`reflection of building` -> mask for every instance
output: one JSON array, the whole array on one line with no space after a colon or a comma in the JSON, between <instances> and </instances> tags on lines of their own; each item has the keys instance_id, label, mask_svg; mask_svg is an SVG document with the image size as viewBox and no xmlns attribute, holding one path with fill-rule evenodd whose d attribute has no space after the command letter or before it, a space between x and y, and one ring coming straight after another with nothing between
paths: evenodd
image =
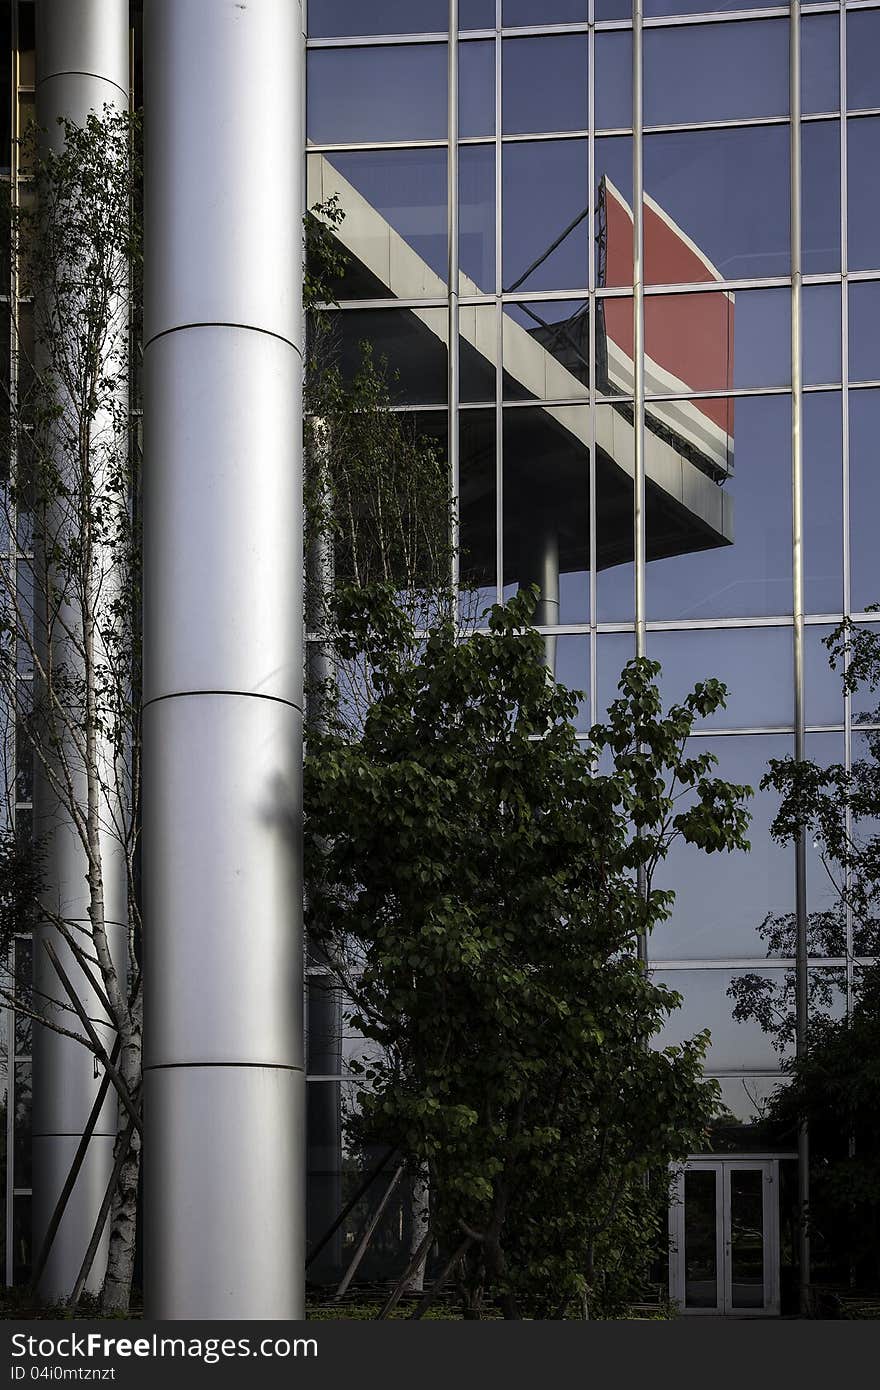
<instances>
[{"instance_id":1,"label":"reflection of building","mask_svg":"<svg viewBox=\"0 0 880 1390\"><path fill-rule=\"evenodd\" d=\"M594 413L568 405L537 404L582 400L589 380L592 339L589 316L580 305L569 319L547 323L531 304L524 324L511 312L502 312L500 330L504 396L537 405L521 413L507 435L504 464L508 511L505 521L504 584L539 582L545 590L544 602L558 605L558 574L584 571L589 522L589 498L584 483L593 446L596 454L596 508L604 520L595 537L599 570L632 559L631 503L634 456L632 408L625 403L632 390L632 313L629 299L605 300L595 334L598 380L609 396L621 396L622 405ZM656 405L650 419L645 467L654 523L648 545L649 560L732 541L732 499L720 486L732 469L732 404L724 399L694 405L690 400ZM368 286L370 299L392 294L399 301L443 298L445 282L334 166L330 155L309 159L309 205L337 200L345 215L337 236L350 257L345 281ZM732 377L732 293L702 295L686 317L670 312L649 326L648 350L655 350L654 373L683 393L700 344L694 330L718 350L717 379L728 388ZM461 433L460 500L466 561L473 576L484 585L495 566L495 478L485 434L476 429ZM449 322L446 314L413 306L397 318L391 370L402 370L402 399L415 403L431 393L431 379L445 387L444 359L448 353ZM462 375L479 391L493 391L499 358L497 326L476 306L459 310L459 345ZM608 181L602 180L603 210L605 257L614 264L632 252L632 214ZM668 220L654 214L672 252L707 264ZM478 296L478 286L461 273L461 298ZM342 355L356 359L356 342L343 336ZM537 496L531 479L540 464L540 490Z\"/></svg>"},{"instance_id":2,"label":"reflection of building","mask_svg":"<svg viewBox=\"0 0 880 1390\"><path fill-rule=\"evenodd\" d=\"M720 774L758 787L768 759L804 749L822 759L842 757L848 717L836 682L823 680L822 622L865 607L878 585L860 509L880 503L871 471L870 392L844 390L855 381L840 353L842 205L847 204L849 250L867 281L880 267L869 233L875 196L861 167L876 117L850 115L848 187L840 179L841 40L880 32L880 14L827 18L803 17L805 123L789 121L791 37L787 17L728 18L719 14L666 24L657 5L640 38L642 66L635 66L626 9L596 0L593 27L539 30L552 16L546 6L462 5L457 43L416 23L392 45L337 5L311 6L308 169L311 202L338 191L346 217L338 234L352 258L338 289L342 350L367 335L396 371L400 408L418 411L420 426L449 447L457 468L465 561L488 598L531 579L543 586L542 620L560 679L587 690L598 717L635 645L662 662L669 696L712 674L729 683L729 710L698 736L719 758ZM686 1000L665 1035L671 1041L705 1025L714 1029L709 1066L738 1125L727 1129L728 1153L751 1149L750 1158L692 1171L683 1237L694 1267L674 1269L674 1287L687 1303L726 1311L774 1309L774 1252L782 1252L782 1306L793 1307L797 1239L792 1230L792 1141L760 1140L753 1122L779 1079L781 1058L756 1020L736 1022L729 990L750 975L784 989L795 955L768 961L759 928L770 913L801 925L831 895L818 864L798 879L792 854L771 842L772 798L757 794L750 856L701 863L677 851L667 869L679 901L672 923L648 945L652 965ZM815 961L834 1011L845 1007L854 982L851 934L842 955ZM873 85L849 48L851 112L880 99ZM633 283L633 207L642 208L643 284ZM458 70L462 96L451 117L444 91L447 58ZM632 110L641 112L642 173L634 177ZM802 243L792 248L791 190L802 206ZM880 380L880 367L859 366L860 381ZM787 1193L776 1243L778 1186ZM633 107L632 79L641 70L643 91ZM793 289L793 269L817 278ZM636 324L643 325L643 355L635 355ZM634 483L644 469L644 511Z\"/></svg>"},{"instance_id":3,"label":"reflection of building","mask_svg":"<svg viewBox=\"0 0 880 1390\"><path fill-rule=\"evenodd\" d=\"M880 135L877 53L880 9L867 3L847 13L807 13L791 33L787 14L685 16L688 4L654 4L635 66L629 6L606 0L563 6L567 28L552 30L552 5L460 0L461 34L448 43L445 0L388 6L309 0L309 201L338 194L346 216L339 233L351 260L338 291L343 360L367 337L398 373L398 400L457 460L465 565L488 598L537 578L559 678L589 693L589 714L600 714L636 641L661 662L669 696L712 674L731 686L729 711L698 737L719 756L721 775L758 787L768 759L803 749L826 761L848 757L859 741L836 681L826 679L821 637L836 619L880 597L875 535L880 496L875 456L880 427L876 150ZM757 1023L734 1023L727 988L746 973L782 980L794 959L767 960L758 928L770 912L802 925L831 898L819 864L798 878L792 856L771 841L772 800L756 796L751 856L702 862L679 852L667 868L678 899L674 920L649 946L651 965L686 998L667 1039L713 1027L710 1064L748 1147L753 1119L780 1076L780 1058ZM311 1078L315 1220L356 1183L357 1156L339 1157L339 1116L357 1093L346 1060L357 1050L332 1005L312 999ZM741 1200L751 1230L773 1226L766 1203L754 1222L756 1187L772 1169L695 1170L692 1238L701 1240L694 1298L718 1308L724 1282L720 1222ZM15 85L3 104L20 130L34 104L33 3L0 4L0 40L16 53ZM7 1279L23 1271L30 1177L7 1159L6 1172ZM848 921L840 949L811 963L842 1011L853 996L857 950ZM28 1093L27 1038L7 1055L8 1120ZM643 178L633 177L632 80L641 70ZM633 284L632 209L643 209L644 284ZM804 43L802 113L790 111L790 59ZM644 551L634 544L635 478L644 468ZM17 815L26 824L32 799L24 758L17 783ZM458 111L447 105L449 63L461 78ZM752 1246L750 1308L765 1276ZM801 206L801 245L792 248L792 192ZM644 314L644 358L634 361L636 315ZM7 175L24 195L28 178L9 157ZM635 612L636 579L643 581L644 609ZM24 334L29 306L16 305Z\"/></svg>"}]
</instances>

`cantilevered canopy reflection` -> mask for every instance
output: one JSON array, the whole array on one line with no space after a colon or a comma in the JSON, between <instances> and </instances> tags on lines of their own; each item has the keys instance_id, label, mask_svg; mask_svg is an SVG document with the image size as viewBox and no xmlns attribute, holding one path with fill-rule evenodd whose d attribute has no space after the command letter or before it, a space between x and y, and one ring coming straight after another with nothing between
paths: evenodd
<instances>
[{"instance_id":1,"label":"cantilevered canopy reflection","mask_svg":"<svg viewBox=\"0 0 880 1390\"><path fill-rule=\"evenodd\" d=\"M460 312L461 376L486 383L486 402L493 401L501 336L504 398L536 403L504 410L504 522L502 584L539 582L545 601L538 620L553 623L560 574L583 571L588 565L590 451L595 444L597 526L596 565L601 570L632 562L634 442L631 396L633 379L632 299L599 296L594 334L584 300L573 302L567 319L553 321L554 304L505 305L499 336L496 317L481 306L463 306ZM726 396L701 400L651 400L646 411L646 481L650 517L646 556L651 560L729 545L733 540L732 499L723 486L733 469L733 402ZM351 259L341 294L412 301L445 299L448 287L438 269L396 228L394 207L379 211L333 164L331 155L309 156L309 206L337 198L345 216L336 233ZM729 391L733 378L733 294L720 289L664 299L646 309L646 381L649 392L685 395L709 356L719 389ZM491 585L496 581L497 529L494 439L488 430L462 431L459 502L467 567L473 581ZM426 380L437 377L438 354L448 350L448 316L434 307L404 309L406 332L394 330L406 350L400 365L405 392L425 401ZM669 262L669 283L679 280L685 262L690 281L710 283L721 279L711 263L662 210L646 198L646 256L655 268ZM632 276L632 212L609 179L600 182L600 268L614 267L613 283ZM595 390L610 402L591 413L584 400L593 337L596 345ZM479 295L478 286L463 274L458 288L462 298ZM413 209L408 207L400 223L408 235Z\"/></svg>"}]
</instances>

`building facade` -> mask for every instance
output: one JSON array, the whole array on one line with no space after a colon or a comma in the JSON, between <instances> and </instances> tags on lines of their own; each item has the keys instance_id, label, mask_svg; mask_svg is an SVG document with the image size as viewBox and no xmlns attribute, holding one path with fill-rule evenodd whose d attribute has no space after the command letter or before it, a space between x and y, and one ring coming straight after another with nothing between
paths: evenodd
<instances>
[{"instance_id":1,"label":"building facade","mask_svg":"<svg viewBox=\"0 0 880 1390\"><path fill-rule=\"evenodd\" d=\"M684 998L661 1041L712 1028L708 1067L740 1132L757 1120L813 1010L839 1017L850 1007L872 944L860 938L811 845L799 855L770 839L774 797L758 789L769 759L795 754L851 765L878 724L870 696L845 698L821 641L845 615L876 623L880 584L875 545L880 495L875 443L880 434L880 165L880 8L869 1L715 9L699 0L376 0L308 0L305 179L309 206L336 198L345 217L336 233L349 259L332 307L345 363L364 339L387 361L396 405L446 450L457 508L463 579L490 603L533 581L541 586L540 618L557 678L582 691L581 732L608 707L622 664L637 651L659 661L670 701L709 675L728 684L728 708L694 735L718 756L720 775L755 787L750 853L708 858L676 850L663 872L678 896L672 920L647 943L649 967ZM694 1162L675 1238L704 1250L691 1266L672 1265L673 1289L686 1305L711 1311L776 1310L777 1183L797 1165L780 1151ZM359 1040L314 982L307 1053L312 1241L356 1178L354 1157L343 1154L341 1117L357 1104ZM28 1147L26 1139L29 1031L6 1014L6 1281L27 1270ZM6 66L6 175L16 196L27 193L14 139L33 111L33 3L0 5ZM391 1268L411 1217L398 1202L362 1272ZM763 1265L736 1283L736 1230L760 1229ZM318 1265L326 1279L340 1276L360 1208ZM22 748L14 784L17 824L27 826L32 778ZM2 344L15 390L18 354L13 340ZM28 305L16 304L19 341L27 337Z\"/></svg>"}]
</instances>

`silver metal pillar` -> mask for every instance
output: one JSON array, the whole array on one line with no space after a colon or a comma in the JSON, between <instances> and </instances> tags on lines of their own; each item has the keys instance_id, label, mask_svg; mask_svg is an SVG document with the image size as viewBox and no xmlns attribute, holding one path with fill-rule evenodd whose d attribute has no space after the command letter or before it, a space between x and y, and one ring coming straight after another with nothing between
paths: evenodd
<instances>
[{"instance_id":1,"label":"silver metal pillar","mask_svg":"<svg viewBox=\"0 0 880 1390\"><path fill-rule=\"evenodd\" d=\"M149 1319L289 1319L303 1316L304 1206L301 865L302 633L301 341L303 40L301 7L290 0L221 4L214 0L147 0L144 6L146 159L145 389L146 393L143 870L145 925L145 1300Z\"/></svg>"},{"instance_id":2,"label":"silver metal pillar","mask_svg":"<svg viewBox=\"0 0 880 1390\"><path fill-rule=\"evenodd\" d=\"M795 757L799 761L805 758L803 518L803 392L802 367L801 140L801 8L799 0L793 0L790 12L790 93L791 117L790 164L792 304L791 309L792 450L792 499ZM808 1048L809 999L806 841L802 832L795 844L796 929L796 1049L798 1058L804 1057ZM811 1261L809 1219L810 1173L808 1121L802 1115L798 1128L798 1185L799 1237L798 1242L799 1306L802 1317L810 1314Z\"/></svg>"},{"instance_id":3,"label":"silver metal pillar","mask_svg":"<svg viewBox=\"0 0 880 1390\"><path fill-rule=\"evenodd\" d=\"M81 125L90 111L100 111L105 105L126 110L129 103L129 9L127 0L37 0L37 118L49 142L60 142L59 115ZM84 1047L45 1028L35 1027L33 1049L33 1236L35 1253L40 1247L100 1084L91 1055ZM116 1104L110 1092L40 1282L39 1293L48 1300L69 1296L90 1238L113 1165L113 1146L116 1130ZM67 814L52 795L38 765L35 776L35 830L47 843L47 898L54 911L88 928L88 895L85 852ZM34 934L34 976L38 1002L51 1011L41 993L53 1000L65 997L42 944L50 938L92 1019L106 1016L59 933L47 923ZM120 857L108 842L104 871L105 905L108 924L124 924L127 916L125 873ZM87 1290L99 1290L106 1264L106 1246L97 1252ZM122 974L125 962L124 925L116 928L114 957ZM62 1025L70 1027L70 1014L55 1010Z\"/></svg>"}]
</instances>

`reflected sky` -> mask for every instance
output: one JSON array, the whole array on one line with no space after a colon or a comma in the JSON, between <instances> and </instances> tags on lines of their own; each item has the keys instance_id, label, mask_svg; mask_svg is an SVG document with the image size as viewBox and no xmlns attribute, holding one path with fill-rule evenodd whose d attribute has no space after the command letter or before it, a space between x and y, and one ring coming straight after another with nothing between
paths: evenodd
<instances>
[{"instance_id":1,"label":"reflected sky","mask_svg":"<svg viewBox=\"0 0 880 1390\"><path fill-rule=\"evenodd\" d=\"M790 262L789 234L789 129L772 126L646 135L644 139L645 191L663 207L711 260L721 276L728 279L788 274Z\"/></svg>"},{"instance_id":2,"label":"reflected sky","mask_svg":"<svg viewBox=\"0 0 880 1390\"><path fill-rule=\"evenodd\" d=\"M428 44L319 49L310 50L307 57L307 136L314 143L340 143L352 140L373 141L445 139L447 134L447 50L445 44Z\"/></svg>"},{"instance_id":3,"label":"reflected sky","mask_svg":"<svg viewBox=\"0 0 880 1390\"><path fill-rule=\"evenodd\" d=\"M647 125L788 115L789 103L789 21L773 19L726 25L679 26L671 29L653 28L644 29L644 120Z\"/></svg>"},{"instance_id":4,"label":"reflected sky","mask_svg":"<svg viewBox=\"0 0 880 1390\"><path fill-rule=\"evenodd\" d=\"M806 611L815 613L843 611L843 504L842 415L840 393L806 394L803 406L803 487L804 577Z\"/></svg>"},{"instance_id":5,"label":"reflected sky","mask_svg":"<svg viewBox=\"0 0 880 1390\"><path fill-rule=\"evenodd\" d=\"M847 123L848 159L848 222L850 270L875 269L880 265L880 242L877 235L877 228L880 221L880 160L876 157L880 145L880 117L851 118Z\"/></svg>"},{"instance_id":6,"label":"reflected sky","mask_svg":"<svg viewBox=\"0 0 880 1390\"><path fill-rule=\"evenodd\" d=\"M803 17L801 28L801 101L804 114L839 110L840 91L839 70L839 22L836 14L822 14Z\"/></svg>"},{"instance_id":7,"label":"reflected sky","mask_svg":"<svg viewBox=\"0 0 880 1390\"><path fill-rule=\"evenodd\" d=\"M877 108L880 104L880 67L877 60L880 52L880 11L867 10L861 13L849 12L846 19L847 29L847 108L852 111L865 108Z\"/></svg>"},{"instance_id":8,"label":"reflected sky","mask_svg":"<svg viewBox=\"0 0 880 1390\"><path fill-rule=\"evenodd\" d=\"M661 663L660 689L666 704L681 700L697 682L711 675L723 682L728 688L727 706L695 727L725 729L790 727L793 722L792 651L792 629L788 627L758 627L719 630L649 633L647 645L648 656Z\"/></svg>"},{"instance_id":9,"label":"reflected sky","mask_svg":"<svg viewBox=\"0 0 880 1390\"><path fill-rule=\"evenodd\" d=\"M854 391L850 396L850 519L851 569L851 606L853 611L861 611L870 604L880 602L880 570L877 552L877 519L880 515L880 468L878 464L878 440L880 436L880 390Z\"/></svg>"},{"instance_id":10,"label":"reflected sky","mask_svg":"<svg viewBox=\"0 0 880 1390\"><path fill-rule=\"evenodd\" d=\"M662 1047L677 1043L708 1027L712 1033L705 1066L707 1071L724 1070L748 1072L755 1069L777 1070L782 1057L791 1056L792 1044L787 1044L779 1051L775 1050L771 1038L755 1020L739 1021L732 1017L733 1000L726 995L732 981L742 977L744 972L717 969L651 972L654 980L684 994L684 1005L673 1014L652 1045ZM777 988L785 983L785 971L766 970L766 976Z\"/></svg>"},{"instance_id":11,"label":"reflected sky","mask_svg":"<svg viewBox=\"0 0 880 1390\"><path fill-rule=\"evenodd\" d=\"M447 30L448 16L448 0L395 0L372 0L366 5L363 0L308 0L308 18L309 36L313 38L379 34L402 34L420 32L443 32ZM462 0L463 9L468 0Z\"/></svg>"},{"instance_id":12,"label":"reflected sky","mask_svg":"<svg viewBox=\"0 0 880 1390\"><path fill-rule=\"evenodd\" d=\"M502 46L502 128L505 135L549 131L586 130L588 126L588 40L585 34L503 40Z\"/></svg>"}]
</instances>

